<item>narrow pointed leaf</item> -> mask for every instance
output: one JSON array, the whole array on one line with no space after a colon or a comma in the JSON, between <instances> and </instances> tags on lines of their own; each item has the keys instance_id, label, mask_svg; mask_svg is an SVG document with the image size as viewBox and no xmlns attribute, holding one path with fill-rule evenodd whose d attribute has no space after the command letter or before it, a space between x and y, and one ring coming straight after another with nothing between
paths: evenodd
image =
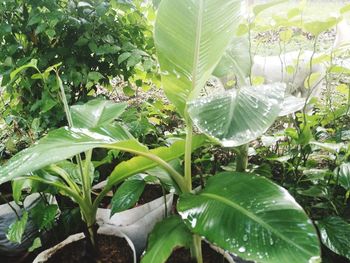
<instances>
[{"instance_id":1,"label":"narrow pointed leaf","mask_svg":"<svg viewBox=\"0 0 350 263\"><path fill-rule=\"evenodd\" d=\"M177 207L180 214L189 228L195 233L204 237L211 242L245 259L252 260L262 263L296 263L294 262L305 263L311 262L320 256L320 250L317 235L312 223L307 217L303 210L286 190L262 177L246 173L236 173L224 172L209 179L205 189L196 195L190 194L180 197Z\"/></svg>"},{"instance_id":2,"label":"narrow pointed leaf","mask_svg":"<svg viewBox=\"0 0 350 263\"><path fill-rule=\"evenodd\" d=\"M184 115L186 101L190 98L196 98L215 68L224 52L233 35L239 19L241 1L235 0L162 0L158 10L157 20L155 26L155 43L162 73L162 83L166 94L170 101L175 104L180 114Z\"/></svg>"},{"instance_id":3,"label":"narrow pointed leaf","mask_svg":"<svg viewBox=\"0 0 350 263\"><path fill-rule=\"evenodd\" d=\"M215 138L221 142L224 147L234 147L245 144L255 139L264 133L273 123L280 113L282 103L284 98L285 84L278 83L266 85L249 87L245 87L239 90L234 89L225 92L221 94L210 97L206 97L191 101L188 105L189 114L195 125L203 132Z\"/></svg>"},{"instance_id":4,"label":"narrow pointed leaf","mask_svg":"<svg viewBox=\"0 0 350 263\"><path fill-rule=\"evenodd\" d=\"M339 217L332 216L318 222L317 225L319 229L322 242L325 245L331 250L336 253L350 259L350 224Z\"/></svg>"},{"instance_id":5,"label":"narrow pointed leaf","mask_svg":"<svg viewBox=\"0 0 350 263\"><path fill-rule=\"evenodd\" d=\"M113 185L133 175L147 170L158 166L158 164L147 158L142 156L138 156L126 161L122 162L116 166L111 174L108 179L107 184ZM179 140L174 143L168 147L160 147L155 149L149 150L149 152L159 157L165 161L169 162L184 155L185 147L185 140ZM206 136L200 135L193 137L192 150L194 150L206 144L207 140Z\"/></svg>"},{"instance_id":6,"label":"narrow pointed leaf","mask_svg":"<svg viewBox=\"0 0 350 263\"><path fill-rule=\"evenodd\" d=\"M183 222L179 216L173 216L168 218L157 224L150 235L147 248L145 253L142 259L141 258L141 263L162 263L166 261L173 251L175 249L181 247L185 247L189 248L191 244L192 234Z\"/></svg>"},{"instance_id":7,"label":"narrow pointed leaf","mask_svg":"<svg viewBox=\"0 0 350 263\"><path fill-rule=\"evenodd\" d=\"M71 107L71 111L74 127L79 128L95 128L110 123L121 115L124 111L127 105L126 103L115 103L111 101L100 99L94 99L82 105L76 105Z\"/></svg>"},{"instance_id":8,"label":"narrow pointed leaf","mask_svg":"<svg viewBox=\"0 0 350 263\"><path fill-rule=\"evenodd\" d=\"M130 138L126 132L121 128L114 131L99 128L95 130L91 129L66 128L64 127L53 131L29 148L22 151L9 160L4 166L0 167L0 184L13 179L16 177L28 174L49 165L72 157L79 153L95 148L102 147L108 147L108 145L120 146L124 148L133 148L142 151L148 150L134 139Z\"/></svg>"}]
</instances>

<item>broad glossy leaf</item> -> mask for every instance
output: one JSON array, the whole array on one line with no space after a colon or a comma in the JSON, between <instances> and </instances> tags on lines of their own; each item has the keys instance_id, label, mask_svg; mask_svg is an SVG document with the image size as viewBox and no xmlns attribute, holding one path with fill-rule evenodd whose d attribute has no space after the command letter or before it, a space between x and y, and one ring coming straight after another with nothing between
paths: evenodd
<instances>
[{"instance_id":1,"label":"broad glossy leaf","mask_svg":"<svg viewBox=\"0 0 350 263\"><path fill-rule=\"evenodd\" d=\"M207 183L206 188L196 195L192 194L181 196L177 206L179 212L186 224L195 233L204 237L212 243L245 259L254 260L260 263L307 263L319 257L320 251L317 235L312 223L307 217L303 210L286 190L265 178L246 173L225 172L210 178Z\"/></svg>"},{"instance_id":2,"label":"broad glossy leaf","mask_svg":"<svg viewBox=\"0 0 350 263\"><path fill-rule=\"evenodd\" d=\"M188 105L188 112L195 125L203 132L213 137L221 142L224 147L234 147L248 143L264 133L273 123L278 116L281 110L281 106L284 98L285 84L278 83L259 86L245 87L239 90L233 89L218 95L206 97L191 101Z\"/></svg>"},{"instance_id":3,"label":"broad glossy leaf","mask_svg":"<svg viewBox=\"0 0 350 263\"><path fill-rule=\"evenodd\" d=\"M221 58L235 31L235 27L238 23L240 12L241 1L235 0L167 0L162 0L158 10L157 20L155 26L155 44L157 49L158 57L162 74L162 81L163 87L168 98L177 108L180 114L184 115L185 108L187 100L196 98L207 81Z\"/></svg>"},{"instance_id":4,"label":"broad glossy leaf","mask_svg":"<svg viewBox=\"0 0 350 263\"><path fill-rule=\"evenodd\" d=\"M82 105L76 105L71 107L71 111L73 122L74 128L95 128L110 123L121 115L124 111L127 105L126 103L115 103L111 101L102 99L94 99Z\"/></svg>"},{"instance_id":5,"label":"broad glossy leaf","mask_svg":"<svg viewBox=\"0 0 350 263\"><path fill-rule=\"evenodd\" d=\"M138 156L126 161L122 162L116 166L111 174L108 178L107 184L113 185L133 175L147 170L159 166L154 162L146 157ZM154 149L150 150L149 152L159 157L164 161L169 162L184 155L185 147L185 140L180 140L175 142L169 147L161 147ZM194 150L202 146L208 142L206 136L200 135L193 137L192 150Z\"/></svg>"},{"instance_id":6,"label":"broad glossy leaf","mask_svg":"<svg viewBox=\"0 0 350 263\"><path fill-rule=\"evenodd\" d=\"M213 75L219 78L225 86L227 82L233 80L237 77L241 85L245 85L245 80L249 75L250 70L251 66L249 51L249 43L248 36L246 33L244 36L238 37L234 37L231 43L225 52L219 63L214 71Z\"/></svg>"},{"instance_id":7,"label":"broad glossy leaf","mask_svg":"<svg viewBox=\"0 0 350 263\"><path fill-rule=\"evenodd\" d=\"M24 211L21 218L18 220L17 220L12 224L10 226L7 233L6 237L12 242L17 243L21 243L22 239L22 237L26 228L28 219L28 212Z\"/></svg>"},{"instance_id":8,"label":"broad glossy leaf","mask_svg":"<svg viewBox=\"0 0 350 263\"><path fill-rule=\"evenodd\" d=\"M130 178L121 184L118 188L112 199L111 204L112 205L111 210L111 218L115 213L120 212L126 210L132 207L136 204L140 197L144 189L146 184L143 178L139 176L135 176L131 178Z\"/></svg>"},{"instance_id":9,"label":"broad glossy leaf","mask_svg":"<svg viewBox=\"0 0 350 263\"><path fill-rule=\"evenodd\" d=\"M109 145L119 146L125 148L132 148L141 151L148 150L134 139L129 139L128 135L122 128L112 131L104 129L88 129L68 128L64 127L53 131L29 148L22 151L9 160L4 166L0 167L0 184L13 179L16 177L28 174L49 165L72 157L79 153L98 147L106 147Z\"/></svg>"},{"instance_id":10,"label":"broad glossy leaf","mask_svg":"<svg viewBox=\"0 0 350 263\"><path fill-rule=\"evenodd\" d=\"M282 108L279 114L279 116L285 116L293 113L303 109L304 106L306 101L304 98L299 98L291 95L287 95L284 100L282 106Z\"/></svg>"},{"instance_id":11,"label":"broad glossy leaf","mask_svg":"<svg viewBox=\"0 0 350 263\"><path fill-rule=\"evenodd\" d=\"M339 171L339 176L338 180L340 185L346 189L347 191L350 190L350 163L345 163L341 165L340 164Z\"/></svg>"},{"instance_id":12,"label":"broad glossy leaf","mask_svg":"<svg viewBox=\"0 0 350 263\"><path fill-rule=\"evenodd\" d=\"M192 234L183 222L180 217L176 216L171 216L156 225L149 237L148 244L146 251L142 259L141 258L141 263L161 263L166 262L167 258L170 256L174 249L181 247L185 247L189 248L191 244L192 238Z\"/></svg>"},{"instance_id":13,"label":"broad glossy leaf","mask_svg":"<svg viewBox=\"0 0 350 263\"><path fill-rule=\"evenodd\" d=\"M332 216L318 222L317 221L317 225L319 229L322 242L325 245L331 250L336 253L350 259L350 224L339 217Z\"/></svg>"}]
</instances>

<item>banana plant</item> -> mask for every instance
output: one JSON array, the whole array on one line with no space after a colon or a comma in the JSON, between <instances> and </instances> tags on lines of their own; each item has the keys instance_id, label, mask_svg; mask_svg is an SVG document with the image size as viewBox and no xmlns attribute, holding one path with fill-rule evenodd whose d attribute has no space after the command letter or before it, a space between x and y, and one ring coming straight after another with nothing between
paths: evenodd
<instances>
[{"instance_id":1,"label":"banana plant","mask_svg":"<svg viewBox=\"0 0 350 263\"><path fill-rule=\"evenodd\" d=\"M192 257L199 263L203 262L201 244L204 240L240 257L249 260L266 263L284 262L288 263L301 262L320 262L320 248L316 232L312 222L290 194L283 188L264 178L254 174L242 172L229 172L219 173L211 177L207 182L204 189L197 190L192 187L191 152L194 137L193 126L224 147L238 147L246 144L263 134L280 114L286 86L279 83L257 86L245 86L202 98L201 91L223 56L229 44L234 42L234 34L240 19L240 0L161 0L155 25L155 43L162 75L162 86L169 100L174 104L186 123L186 134L184 156L184 174L179 185L180 191L177 207L178 213L157 224L149 238L148 246L141 261L143 263L164 263L176 247L185 247L190 249ZM241 65L240 73L245 73L246 61L235 60L235 70Z\"/></svg>"},{"instance_id":2,"label":"banana plant","mask_svg":"<svg viewBox=\"0 0 350 263\"><path fill-rule=\"evenodd\" d=\"M102 199L114 186L131 176L158 166L167 171L178 184L184 187L181 176L168 162L181 157L184 153L185 141L180 139L168 147L161 147L150 150L135 139L121 124L114 122L126 109L126 103L116 103L100 99L95 99L83 105L78 105L70 107L65 103L69 126L50 131L47 135L32 146L20 152L7 162L4 166L0 167L0 184L13 180L26 179L56 187L61 194L69 197L78 204L82 217L86 224L86 232L92 248L96 248L96 213ZM92 162L92 152L93 148L101 148L118 150L138 155L117 165L109 177L107 183L99 195L94 200L91 193L94 176L94 168ZM193 149L197 148L207 142L206 136L196 136ZM58 78L61 88L62 84Z\"/></svg>"}]
</instances>

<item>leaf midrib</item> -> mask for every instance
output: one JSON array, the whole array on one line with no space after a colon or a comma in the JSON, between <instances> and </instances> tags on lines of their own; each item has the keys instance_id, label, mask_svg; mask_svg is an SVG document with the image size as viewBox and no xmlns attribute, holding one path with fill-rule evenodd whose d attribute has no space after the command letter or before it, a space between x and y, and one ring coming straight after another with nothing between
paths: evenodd
<instances>
[{"instance_id":1,"label":"leaf midrib","mask_svg":"<svg viewBox=\"0 0 350 263\"><path fill-rule=\"evenodd\" d=\"M194 50L193 64L192 77L192 89L191 93L196 89L197 81L197 74L198 69L197 69L199 62L200 47L202 32L203 14L203 10L204 0L200 0L199 3L198 14L196 24L196 34Z\"/></svg>"},{"instance_id":2,"label":"leaf midrib","mask_svg":"<svg viewBox=\"0 0 350 263\"><path fill-rule=\"evenodd\" d=\"M300 250L304 253L310 256L314 256L314 255L300 246L278 231L276 230L269 224L260 218L258 217L253 213L247 210L241 206L232 201L222 197L218 195L207 193L203 193L200 195L208 197L209 199L213 199L223 203L230 206L234 208L254 221L261 225L269 231L273 233L288 243L294 246Z\"/></svg>"}]
</instances>

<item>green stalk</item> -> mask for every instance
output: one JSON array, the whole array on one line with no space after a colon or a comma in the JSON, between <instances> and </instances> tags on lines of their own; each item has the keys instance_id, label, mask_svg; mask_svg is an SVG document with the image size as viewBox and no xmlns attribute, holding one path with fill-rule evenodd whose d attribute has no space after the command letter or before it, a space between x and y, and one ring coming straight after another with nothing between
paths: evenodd
<instances>
[{"instance_id":1,"label":"green stalk","mask_svg":"<svg viewBox=\"0 0 350 263\"><path fill-rule=\"evenodd\" d=\"M193 127L189 117L187 115L186 117L186 128L187 128L185 145L184 166L184 176L186 187L185 191L182 192L184 193L188 193L192 191L192 171L191 167L192 161L192 151L193 131ZM201 242L201 237L195 234L194 233L192 237L191 256L196 259L197 263L203 263L202 251Z\"/></svg>"},{"instance_id":2,"label":"green stalk","mask_svg":"<svg viewBox=\"0 0 350 263\"><path fill-rule=\"evenodd\" d=\"M238 151L236 151L237 155L236 160L236 171L239 172L245 172L247 168L248 160L248 144L246 144L238 147Z\"/></svg>"},{"instance_id":3,"label":"green stalk","mask_svg":"<svg viewBox=\"0 0 350 263\"><path fill-rule=\"evenodd\" d=\"M191 161L192 148L193 132L193 128L191 123L189 121L187 124L187 129L185 145L184 165L185 166L184 173L185 177L184 177L186 185L186 192L191 192L192 190L192 180Z\"/></svg>"},{"instance_id":4,"label":"green stalk","mask_svg":"<svg viewBox=\"0 0 350 263\"><path fill-rule=\"evenodd\" d=\"M195 234L193 235L192 244L191 255L192 257L197 259L197 263L203 263L203 258L202 254L201 241L202 243L201 237Z\"/></svg>"},{"instance_id":5,"label":"green stalk","mask_svg":"<svg viewBox=\"0 0 350 263\"><path fill-rule=\"evenodd\" d=\"M80 154L77 154L76 157L80 172L80 175L83 187L83 196L87 198L88 201L89 199L91 204L91 197L90 195L91 191L89 183L90 180L86 180L89 175L84 174L81 156ZM60 90L61 94L62 101L64 105L64 108L66 115L69 127L73 127L73 122L70 110L68 105L68 101L66 96L65 93L62 81L58 74L57 70L56 72L56 76Z\"/></svg>"}]
</instances>

